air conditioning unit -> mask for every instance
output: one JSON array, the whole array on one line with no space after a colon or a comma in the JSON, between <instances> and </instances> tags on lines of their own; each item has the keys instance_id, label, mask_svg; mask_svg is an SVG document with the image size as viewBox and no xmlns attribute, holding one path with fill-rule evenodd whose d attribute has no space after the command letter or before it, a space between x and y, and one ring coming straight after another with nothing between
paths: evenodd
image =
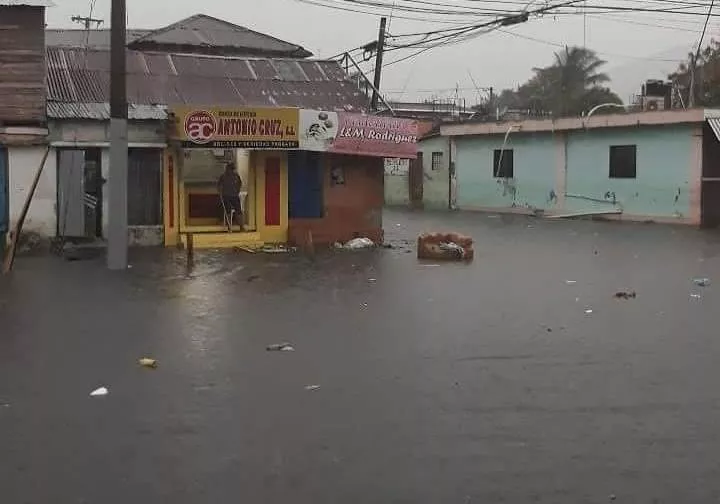
<instances>
[{"instance_id":1,"label":"air conditioning unit","mask_svg":"<svg viewBox=\"0 0 720 504\"><path fill-rule=\"evenodd\" d=\"M645 96L644 99L644 105L643 109L647 111L656 111L665 109L665 97L653 97Z\"/></svg>"}]
</instances>

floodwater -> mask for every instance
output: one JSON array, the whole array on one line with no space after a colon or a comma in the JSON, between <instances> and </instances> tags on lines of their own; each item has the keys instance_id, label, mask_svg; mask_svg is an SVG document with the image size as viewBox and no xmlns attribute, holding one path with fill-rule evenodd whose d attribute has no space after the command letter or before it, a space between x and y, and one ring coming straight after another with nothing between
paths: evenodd
<instances>
[{"instance_id":1,"label":"floodwater","mask_svg":"<svg viewBox=\"0 0 720 504\"><path fill-rule=\"evenodd\" d=\"M129 272L108 272L101 260L69 262L53 257L18 259L12 276L0 279L0 500L3 504L394 503L608 503L704 503L720 501L720 336L717 313L720 278L720 235L690 229L651 225L547 221L476 214L411 213L387 211L384 219L391 250L320 253L312 260L298 255L252 255L235 252L197 252L195 269L187 275L182 254L172 250L133 251ZM476 239L476 259L471 265L417 262L413 245L419 231L464 231ZM268 344L291 343L295 352L267 352ZM157 370L138 366L141 356L159 359ZM636 290L636 299L614 299L620 290ZM693 285L695 276L718 282L704 288ZM110 389L106 397L88 397L101 385Z\"/></svg>"}]
</instances>

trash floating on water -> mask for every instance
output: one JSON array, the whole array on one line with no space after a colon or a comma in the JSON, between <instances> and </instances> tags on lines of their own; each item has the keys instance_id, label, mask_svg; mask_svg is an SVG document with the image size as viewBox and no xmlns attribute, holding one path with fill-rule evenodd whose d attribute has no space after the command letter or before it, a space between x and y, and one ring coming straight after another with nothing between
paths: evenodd
<instances>
[{"instance_id":1,"label":"trash floating on water","mask_svg":"<svg viewBox=\"0 0 720 504\"><path fill-rule=\"evenodd\" d=\"M368 282L373 283L377 282L377 279L373 278L369 278L368 281Z\"/></svg>"},{"instance_id":2,"label":"trash floating on water","mask_svg":"<svg viewBox=\"0 0 720 504\"><path fill-rule=\"evenodd\" d=\"M101 387L91 392L90 395L92 397L96 397L105 396L109 394L109 390L105 387Z\"/></svg>"},{"instance_id":3,"label":"trash floating on water","mask_svg":"<svg viewBox=\"0 0 720 504\"><path fill-rule=\"evenodd\" d=\"M695 299L697 300L702 299L702 296L699 294L690 294L691 299Z\"/></svg>"},{"instance_id":4,"label":"trash floating on water","mask_svg":"<svg viewBox=\"0 0 720 504\"><path fill-rule=\"evenodd\" d=\"M696 278L692 280L694 284L701 287L706 287L710 285L712 281L708 278Z\"/></svg>"},{"instance_id":5,"label":"trash floating on water","mask_svg":"<svg viewBox=\"0 0 720 504\"><path fill-rule=\"evenodd\" d=\"M635 291L619 291L614 294L614 298L619 299L623 299L627 300L630 299L634 299L638 296L637 295Z\"/></svg>"},{"instance_id":6,"label":"trash floating on water","mask_svg":"<svg viewBox=\"0 0 720 504\"><path fill-rule=\"evenodd\" d=\"M473 238L456 233L424 233L418 237L417 244L417 253L418 259L451 260L457 261L461 260L471 261L474 257Z\"/></svg>"},{"instance_id":7,"label":"trash floating on water","mask_svg":"<svg viewBox=\"0 0 720 504\"><path fill-rule=\"evenodd\" d=\"M342 246L342 248L350 250L357 250L371 248L375 246L375 243L371 239L364 237L358 237L360 238L355 238L349 241Z\"/></svg>"},{"instance_id":8,"label":"trash floating on water","mask_svg":"<svg viewBox=\"0 0 720 504\"><path fill-rule=\"evenodd\" d=\"M585 311L585 315L586 314L588 315L593 313L593 310L591 309L586 309Z\"/></svg>"},{"instance_id":9,"label":"trash floating on water","mask_svg":"<svg viewBox=\"0 0 720 504\"><path fill-rule=\"evenodd\" d=\"M306 391L314 391L319 389L322 387L319 385L307 385L305 388Z\"/></svg>"},{"instance_id":10,"label":"trash floating on water","mask_svg":"<svg viewBox=\"0 0 720 504\"><path fill-rule=\"evenodd\" d=\"M266 350L269 351L277 351L290 352L295 351L295 348L289 343L280 343L278 344L272 344L268 346L267 346Z\"/></svg>"},{"instance_id":11,"label":"trash floating on water","mask_svg":"<svg viewBox=\"0 0 720 504\"><path fill-rule=\"evenodd\" d=\"M577 281L575 280L567 280L564 282L568 285L572 285L577 283Z\"/></svg>"},{"instance_id":12,"label":"trash floating on water","mask_svg":"<svg viewBox=\"0 0 720 504\"><path fill-rule=\"evenodd\" d=\"M138 364L143 367L155 369L158 365L158 361L157 360L152 358L145 357L138 360Z\"/></svg>"},{"instance_id":13,"label":"trash floating on water","mask_svg":"<svg viewBox=\"0 0 720 504\"><path fill-rule=\"evenodd\" d=\"M245 280L248 282L253 282L260 279L262 277L259 275L251 275Z\"/></svg>"}]
</instances>

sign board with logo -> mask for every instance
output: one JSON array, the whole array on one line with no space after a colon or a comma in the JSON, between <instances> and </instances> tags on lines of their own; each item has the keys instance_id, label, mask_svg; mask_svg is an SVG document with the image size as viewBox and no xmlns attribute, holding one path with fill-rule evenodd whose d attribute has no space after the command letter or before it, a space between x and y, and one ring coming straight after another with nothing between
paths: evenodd
<instances>
[{"instance_id":1,"label":"sign board with logo","mask_svg":"<svg viewBox=\"0 0 720 504\"><path fill-rule=\"evenodd\" d=\"M300 132L299 143L300 149L304 150L389 158L413 159L417 157L418 124L416 120L336 112L312 110L300 110Z\"/></svg>"},{"instance_id":2,"label":"sign board with logo","mask_svg":"<svg viewBox=\"0 0 720 504\"><path fill-rule=\"evenodd\" d=\"M298 135L299 109L289 108L252 108L176 106L169 110L174 116L173 138L180 140L183 148L246 149L297 149L299 145Z\"/></svg>"}]
</instances>

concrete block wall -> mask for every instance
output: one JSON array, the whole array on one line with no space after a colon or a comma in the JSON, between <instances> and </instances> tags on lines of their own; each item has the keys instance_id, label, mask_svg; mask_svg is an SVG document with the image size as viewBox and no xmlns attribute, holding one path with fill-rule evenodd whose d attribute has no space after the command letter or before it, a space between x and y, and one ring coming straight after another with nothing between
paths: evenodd
<instances>
[{"instance_id":1,"label":"concrete block wall","mask_svg":"<svg viewBox=\"0 0 720 504\"><path fill-rule=\"evenodd\" d=\"M435 136L420 141L418 145L418 150L423 153L423 203L425 208L436 209L448 209L449 205L449 167L450 155L449 140L447 137ZM437 152L442 153L442 162L439 169L433 170L432 164L433 156Z\"/></svg>"},{"instance_id":2,"label":"concrete block wall","mask_svg":"<svg viewBox=\"0 0 720 504\"><path fill-rule=\"evenodd\" d=\"M493 177L493 150L503 148L504 134L454 137L458 190L458 205L460 209L499 210L542 210L555 213L562 212L622 209L622 218L637 220L643 219L700 224L700 187L702 160L702 131L700 125L679 124L670 126L648 126L533 133L511 132L504 149L513 149L514 178L506 179ZM609 152L612 145L636 145L637 178L619 179L609 177Z\"/></svg>"},{"instance_id":3,"label":"concrete block wall","mask_svg":"<svg viewBox=\"0 0 720 504\"><path fill-rule=\"evenodd\" d=\"M324 216L318 219L290 219L289 224L289 242L298 245L304 245L311 230L314 244L330 244L338 241L345 242L356 236L367 237L376 242L382 242L383 236L382 222L383 192L384 183L383 174L383 159L336 155L328 155L324 167L323 182ZM345 185L331 185L330 168L342 166L345 180Z\"/></svg>"},{"instance_id":4,"label":"concrete block wall","mask_svg":"<svg viewBox=\"0 0 720 504\"><path fill-rule=\"evenodd\" d=\"M20 215L37 170L44 155L47 147L41 146L14 146L8 147L8 202L10 222L11 231ZM34 232L47 237L53 237L56 233L56 221L57 187L56 181L57 167L55 152L52 148L46 160L44 168L26 217L23 228L24 232Z\"/></svg>"}]
</instances>

